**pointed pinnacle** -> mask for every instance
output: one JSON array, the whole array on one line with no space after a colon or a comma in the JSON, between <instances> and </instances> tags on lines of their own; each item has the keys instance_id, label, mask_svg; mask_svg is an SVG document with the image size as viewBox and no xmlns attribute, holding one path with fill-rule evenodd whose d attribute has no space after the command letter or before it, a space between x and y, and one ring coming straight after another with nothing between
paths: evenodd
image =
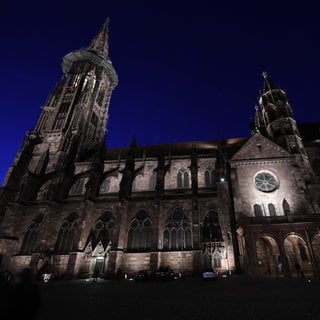
<instances>
[{"instance_id":1,"label":"pointed pinnacle","mask_svg":"<svg viewBox=\"0 0 320 320\"><path fill-rule=\"evenodd\" d=\"M107 18L103 25L97 34L91 42L88 48L88 49L96 52L101 55L102 55L107 58L108 56L108 32L109 18Z\"/></svg>"}]
</instances>

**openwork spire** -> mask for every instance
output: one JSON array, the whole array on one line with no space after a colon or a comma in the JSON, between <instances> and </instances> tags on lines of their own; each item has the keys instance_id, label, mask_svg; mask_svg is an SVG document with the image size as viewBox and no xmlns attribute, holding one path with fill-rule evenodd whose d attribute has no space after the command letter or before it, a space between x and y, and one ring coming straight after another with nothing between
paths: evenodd
<instances>
[{"instance_id":1,"label":"openwork spire","mask_svg":"<svg viewBox=\"0 0 320 320\"><path fill-rule=\"evenodd\" d=\"M88 48L90 50L94 51L100 55L101 55L106 58L107 56L108 58L108 32L109 20L108 17L100 30L92 41Z\"/></svg>"},{"instance_id":2,"label":"openwork spire","mask_svg":"<svg viewBox=\"0 0 320 320\"><path fill-rule=\"evenodd\" d=\"M272 82L269 77L267 72L265 71L264 70L262 74L264 78L263 91L263 93L265 93L272 90L273 89L277 89L277 88Z\"/></svg>"}]
</instances>

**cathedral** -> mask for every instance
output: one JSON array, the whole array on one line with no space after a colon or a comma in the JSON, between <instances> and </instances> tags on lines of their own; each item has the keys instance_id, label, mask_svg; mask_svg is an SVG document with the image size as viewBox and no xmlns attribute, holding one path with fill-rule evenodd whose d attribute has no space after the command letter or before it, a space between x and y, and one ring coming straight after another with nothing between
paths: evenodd
<instances>
[{"instance_id":1,"label":"cathedral","mask_svg":"<svg viewBox=\"0 0 320 320\"><path fill-rule=\"evenodd\" d=\"M320 273L320 148L319 123L300 125L296 123L286 92L278 86L274 85L267 73L263 73L261 94L258 99L250 137L142 146L138 146L134 135L129 147L109 149L105 141L112 91L117 86L118 78L108 54L108 19L87 47L67 53L62 62L63 76L49 96L42 110L35 128L27 132L22 145L8 171L0 192L0 269L15 272L27 267L38 273L49 273L69 279L91 277L96 269L105 278L121 270L128 275L143 269L155 271L162 266L169 266L173 271L183 274L196 274L208 267L213 267L220 275L238 273L246 274L253 277L292 276L296 274L295 266L298 261L305 275L314 276Z\"/></svg>"}]
</instances>

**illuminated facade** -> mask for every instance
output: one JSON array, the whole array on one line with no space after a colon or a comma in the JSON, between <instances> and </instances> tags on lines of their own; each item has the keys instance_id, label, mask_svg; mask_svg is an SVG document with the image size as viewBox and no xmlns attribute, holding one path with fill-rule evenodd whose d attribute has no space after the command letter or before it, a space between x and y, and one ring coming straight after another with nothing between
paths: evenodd
<instances>
[{"instance_id":1,"label":"illuminated facade","mask_svg":"<svg viewBox=\"0 0 320 320\"><path fill-rule=\"evenodd\" d=\"M211 265L220 273L237 271L256 276L292 275L295 271L294 264L298 260L306 274L317 274L320 269L320 182L319 126L297 126L285 92L273 84L264 73L264 87L256 108L256 117L250 138L246 138L138 147L134 136L129 148L105 149L105 137L111 95L118 82L117 75L108 56L108 20L87 48L71 52L64 57L62 65L64 76L54 89L42 111L35 129L27 133L24 143L9 170L1 190L0 207L1 211L0 240L1 267L14 272L28 266L39 272L50 272L71 278L91 276L96 268L104 275L115 273L119 269L130 274L142 269L156 270L160 266L170 266L174 271L191 274Z\"/></svg>"}]
</instances>

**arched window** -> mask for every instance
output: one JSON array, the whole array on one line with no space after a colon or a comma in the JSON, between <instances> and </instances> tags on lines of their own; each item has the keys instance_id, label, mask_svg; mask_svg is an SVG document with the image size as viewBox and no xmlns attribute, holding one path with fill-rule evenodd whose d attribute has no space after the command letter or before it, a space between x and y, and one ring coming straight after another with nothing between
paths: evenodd
<instances>
[{"instance_id":1,"label":"arched window","mask_svg":"<svg viewBox=\"0 0 320 320\"><path fill-rule=\"evenodd\" d=\"M99 89L99 91L98 96L96 100L99 105L101 106L103 105L104 97L106 93L107 89L106 91L106 87L105 85L101 85Z\"/></svg>"},{"instance_id":2,"label":"arched window","mask_svg":"<svg viewBox=\"0 0 320 320\"><path fill-rule=\"evenodd\" d=\"M260 205L256 204L254 204L254 213L255 217L262 217L263 215L262 210Z\"/></svg>"},{"instance_id":3,"label":"arched window","mask_svg":"<svg viewBox=\"0 0 320 320\"><path fill-rule=\"evenodd\" d=\"M290 214L290 206L286 199L284 197L283 200L282 204L284 215L286 215Z\"/></svg>"},{"instance_id":4,"label":"arched window","mask_svg":"<svg viewBox=\"0 0 320 320\"><path fill-rule=\"evenodd\" d=\"M276 212L274 204L270 203L268 205L269 215L272 216L276 216Z\"/></svg>"},{"instance_id":5,"label":"arched window","mask_svg":"<svg viewBox=\"0 0 320 320\"><path fill-rule=\"evenodd\" d=\"M191 228L187 218L183 213L181 209L176 209L173 214L170 215L165 224L163 234L163 248L167 250L187 250L192 248L191 232Z\"/></svg>"},{"instance_id":6,"label":"arched window","mask_svg":"<svg viewBox=\"0 0 320 320\"><path fill-rule=\"evenodd\" d=\"M40 226L43 220L43 214L40 214L32 221L28 228L27 232L25 233L20 251L21 254L31 254L35 250L37 243L38 234Z\"/></svg>"},{"instance_id":7,"label":"arched window","mask_svg":"<svg viewBox=\"0 0 320 320\"><path fill-rule=\"evenodd\" d=\"M219 224L219 221L218 212L214 210L211 210L205 217L202 228L201 229L201 234L202 242L208 242L223 241L222 237L221 228Z\"/></svg>"},{"instance_id":8,"label":"arched window","mask_svg":"<svg viewBox=\"0 0 320 320\"><path fill-rule=\"evenodd\" d=\"M111 236L114 225L114 221L115 219L111 212L110 211L106 211L97 219L91 232L89 237L91 241L93 250L95 248L97 244L98 244L100 240L104 248L108 246L110 239L111 241Z\"/></svg>"},{"instance_id":9,"label":"arched window","mask_svg":"<svg viewBox=\"0 0 320 320\"><path fill-rule=\"evenodd\" d=\"M150 250L152 242L152 222L150 217L145 210L140 210L134 217L131 221L130 225L129 225L127 249L137 251L146 251Z\"/></svg>"},{"instance_id":10,"label":"arched window","mask_svg":"<svg viewBox=\"0 0 320 320\"><path fill-rule=\"evenodd\" d=\"M214 185L215 178L215 174L214 170L210 167L208 167L205 172L205 185L206 187L210 187Z\"/></svg>"},{"instance_id":11,"label":"arched window","mask_svg":"<svg viewBox=\"0 0 320 320\"><path fill-rule=\"evenodd\" d=\"M85 190L85 186L88 180L88 178L80 178L82 179L78 179L72 186L69 191L69 195L79 195L84 194Z\"/></svg>"},{"instance_id":12,"label":"arched window","mask_svg":"<svg viewBox=\"0 0 320 320\"><path fill-rule=\"evenodd\" d=\"M67 253L74 250L74 245L75 229L76 221L78 218L78 214L74 213L72 213L63 221L59 231L58 234L55 250L60 253Z\"/></svg>"},{"instance_id":13,"label":"arched window","mask_svg":"<svg viewBox=\"0 0 320 320\"><path fill-rule=\"evenodd\" d=\"M213 267L216 268L221 268L221 256L217 254L213 256Z\"/></svg>"},{"instance_id":14,"label":"arched window","mask_svg":"<svg viewBox=\"0 0 320 320\"><path fill-rule=\"evenodd\" d=\"M187 188L189 188L190 185L189 180L189 176L187 170L183 168L181 168L178 173L177 178L177 183L178 189Z\"/></svg>"}]
</instances>

